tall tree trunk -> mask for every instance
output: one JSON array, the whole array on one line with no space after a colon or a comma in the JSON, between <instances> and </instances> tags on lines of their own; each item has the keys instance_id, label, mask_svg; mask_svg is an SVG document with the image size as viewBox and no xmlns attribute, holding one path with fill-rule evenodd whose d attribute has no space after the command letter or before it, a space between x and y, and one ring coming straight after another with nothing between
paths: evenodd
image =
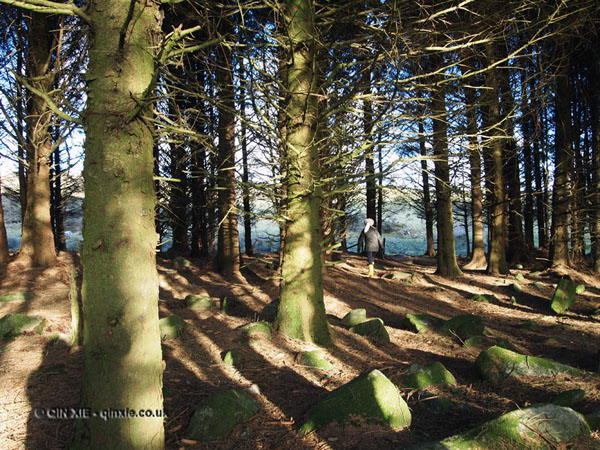
<instances>
[{"instance_id":1,"label":"tall tree trunk","mask_svg":"<svg viewBox=\"0 0 600 450\"><path fill-rule=\"evenodd\" d=\"M56 262L56 253L50 215L51 198L50 185L50 161L52 149L52 137L50 131L52 115L44 99L33 93L28 93L28 115L26 120L27 144L27 203L23 219L21 247L17 261L27 266L50 266ZM32 12L29 24L29 44L27 62L29 83L41 92L48 92L53 83L50 64L53 44L52 22L40 13Z\"/></svg>"},{"instance_id":2,"label":"tall tree trunk","mask_svg":"<svg viewBox=\"0 0 600 450\"><path fill-rule=\"evenodd\" d=\"M578 80L570 80L570 88L569 90L571 99L570 103L573 105L573 129L572 133L573 159L571 179L572 179L571 208L571 225L572 231L571 235L572 241L572 260L577 263L582 262L585 255L585 222L584 218L585 214L586 188L584 169L584 164L581 146L581 135L585 133L582 127L582 101L578 98L577 91L583 87L578 86Z\"/></svg>"},{"instance_id":3,"label":"tall tree trunk","mask_svg":"<svg viewBox=\"0 0 600 450\"><path fill-rule=\"evenodd\" d=\"M240 271L240 255L235 183L235 97L232 67L233 67L232 54L230 47L220 44L217 48L217 60L216 77L219 95L218 112L219 112L218 129L219 140L217 153L218 157L218 172L217 176L219 221L217 252L217 258L218 268L221 273L229 276Z\"/></svg>"},{"instance_id":4,"label":"tall tree trunk","mask_svg":"<svg viewBox=\"0 0 600 450\"><path fill-rule=\"evenodd\" d=\"M188 230L187 209L188 205L187 186L187 156L183 136L173 133L170 137L170 174L172 179L179 180L170 182L169 198L170 202L169 220L172 233L172 245L170 252L176 255L185 255L189 254L188 240ZM172 94L170 109L170 113L176 123L179 123L182 119L182 110L186 109L185 100L176 94ZM184 70L178 70L180 80Z\"/></svg>"},{"instance_id":5,"label":"tall tree trunk","mask_svg":"<svg viewBox=\"0 0 600 450\"><path fill-rule=\"evenodd\" d=\"M191 256L196 257L205 257L209 255L209 222L207 216L209 211L207 191L208 177L210 170L207 159L205 143L194 140L191 144L191 172L190 181L192 201L192 209L191 207L192 219ZM192 109L197 111L192 123L195 131L200 135L207 134L207 124L208 116L205 103L202 99L193 97L194 104ZM205 72L203 68L197 68L192 71L195 75L195 80L200 91L205 89Z\"/></svg>"},{"instance_id":6,"label":"tall tree trunk","mask_svg":"<svg viewBox=\"0 0 600 450\"><path fill-rule=\"evenodd\" d=\"M514 135L514 128L512 115L515 104L510 81L510 73L508 67L497 70L501 97L501 111L502 117L501 121L505 136L504 143L505 172L506 192L508 199L508 236L507 259L514 264L528 259L528 253L523 231L520 173L517 145ZM507 43L500 45L502 58L508 57Z\"/></svg>"},{"instance_id":7,"label":"tall tree trunk","mask_svg":"<svg viewBox=\"0 0 600 450\"><path fill-rule=\"evenodd\" d=\"M436 256L433 228L434 218L434 214L432 206L429 182L429 172L427 158L426 137L423 122L423 114L422 114L418 121L419 139L419 143L420 153L422 157L421 162L421 168L423 188L423 203L425 216L426 234L427 247L426 249L425 256Z\"/></svg>"},{"instance_id":8,"label":"tall tree trunk","mask_svg":"<svg viewBox=\"0 0 600 450\"><path fill-rule=\"evenodd\" d=\"M9 250L8 245L7 234L5 225L3 207L2 203L2 199L1 178L0 179L0 265L7 263L9 259Z\"/></svg>"},{"instance_id":9,"label":"tall tree trunk","mask_svg":"<svg viewBox=\"0 0 600 450\"><path fill-rule=\"evenodd\" d=\"M51 189L52 201L52 212L54 227L54 237L56 250L63 251L67 250L66 245L66 239L64 223L64 201L62 193L62 173L60 159L60 148L56 148L53 154L53 172Z\"/></svg>"},{"instance_id":10,"label":"tall tree trunk","mask_svg":"<svg viewBox=\"0 0 600 450\"><path fill-rule=\"evenodd\" d=\"M252 217L249 180L248 151L247 138L247 129L245 109L246 109L246 98L247 82L245 79L245 73L242 62L241 67L240 80L240 96L241 138L240 136L242 155L242 196L244 217L244 235L245 253L249 256L253 256L252 238Z\"/></svg>"},{"instance_id":11,"label":"tall tree trunk","mask_svg":"<svg viewBox=\"0 0 600 450\"><path fill-rule=\"evenodd\" d=\"M530 110L532 92L528 91L528 86L526 81L527 71L523 70L521 73L521 125L521 129L523 137L523 155L525 183L525 199L523 211L524 221L524 236L528 247L533 248L534 246L534 194L533 189L534 167L532 148L531 144L532 138L532 117Z\"/></svg>"},{"instance_id":12,"label":"tall tree trunk","mask_svg":"<svg viewBox=\"0 0 600 450\"><path fill-rule=\"evenodd\" d=\"M573 156L571 136L572 132L568 76L569 72L569 60L567 46L564 42L561 49L562 53L559 70L556 76L555 139L556 143L554 167L555 167L553 194L552 223L552 233L550 251L550 263L552 267L570 266L569 249L569 207L571 199L569 184L569 176L573 162Z\"/></svg>"},{"instance_id":13,"label":"tall tree trunk","mask_svg":"<svg viewBox=\"0 0 600 450\"><path fill-rule=\"evenodd\" d=\"M315 140L318 117L318 105L315 66L315 48L314 5L311 0L286 0L285 18L290 62L286 85L289 92L289 103L287 108L286 155L290 162L287 166L287 217L280 286L280 302L274 327L289 336L322 345L331 344L331 337L324 306L321 261L321 238L319 214L321 198L319 156Z\"/></svg>"},{"instance_id":14,"label":"tall tree trunk","mask_svg":"<svg viewBox=\"0 0 600 450\"><path fill-rule=\"evenodd\" d=\"M451 194L447 132L447 119L445 101L445 92L443 85L437 84L432 93L431 108L433 115L433 150L435 166L435 173L437 224L437 274L447 277L454 277L463 275L456 261L453 219L453 208ZM443 62L441 57L432 57L432 66L437 69Z\"/></svg>"},{"instance_id":15,"label":"tall tree trunk","mask_svg":"<svg viewBox=\"0 0 600 450\"><path fill-rule=\"evenodd\" d=\"M363 102L363 107L364 111L363 122L365 141L364 145L365 149L365 174L366 196L366 217L375 221L377 217L376 198L376 191L373 135L374 125L372 101L367 97ZM366 76L368 85L367 95L370 95L370 77Z\"/></svg>"},{"instance_id":16,"label":"tall tree trunk","mask_svg":"<svg viewBox=\"0 0 600 450\"><path fill-rule=\"evenodd\" d=\"M472 214L473 249L470 262L464 266L464 269L471 270L482 270L486 268L487 262L485 253L484 238L483 215L483 195L481 187L482 176L481 163L481 152L478 142L478 130L476 112L475 108L476 100L473 90L467 87L465 90L465 98L467 109L466 113L467 117L467 130L469 145L468 152L470 167L471 200Z\"/></svg>"},{"instance_id":17,"label":"tall tree trunk","mask_svg":"<svg viewBox=\"0 0 600 450\"><path fill-rule=\"evenodd\" d=\"M486 172L486 176L491 185L490 219L489 225L490 231L488 265L486 271L491 275L506 274L510 273L506 259L505 199L505 190L503 176L503 146L502 137L499 132L500 120L499 90L497 80L497 74L495 70L486 71L487 94L485 95L487 114L486 124L490 129L485 131L491 136L485 146L489 162L488 166L490 170ZM487 48L489 61L493 60L493 48L490 43Z\"/></svg>"},{"instance_id":18,"label":"tall tree trunk","mask_svg":"<svg viewBox=\"0 0 600 450\"><path fill-rule=\"evenodd\" d=\"M155 197L153 178L153 126L146 118L151 112L151 103L144 96L153 94L154 54L157 44L153 37L161 35L159 4L152 2L142 3L125 0L107 0L102 2L92 1L86 11L91 18L91 42L87 75L88 95L85 122L86 137L84 170L85 188L82 263L83 261L84 359L81 403L93 411L117 410L152 411L153 417L129 417L106 421L99 416L77 422L73 448L114 449L164 449L162 381L162 361L158 317L158 280L155 257L157 238L154 219ZM129 7L135 20L128 21Z\"/></svg>"},{"instance_id":19,"label":"tall tree trunk","mask_svg":"<svg viewBox=\"0 0 600 450\"><path fill-rule=\"evenodd\" d=\"M597 81L600 75L600 71L597 65L597 61L595 58L590 60L590 89L591 93L590 110L590 122L592 133L591 139L592 155L592 166L591 195L592 213L591 211L592 221L590 231L592 242L592 266L595 273L600 273L600 85ZM599 43L599 39L595 42Z\"/></svg>"}]
</instances>

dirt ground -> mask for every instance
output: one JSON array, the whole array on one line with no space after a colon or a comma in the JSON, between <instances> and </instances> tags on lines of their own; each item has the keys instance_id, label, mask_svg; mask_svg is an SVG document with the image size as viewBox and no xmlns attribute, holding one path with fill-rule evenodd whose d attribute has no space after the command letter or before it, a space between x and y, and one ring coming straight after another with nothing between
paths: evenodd
<instances>
[{"instance_id":1,"label":"dirt ground","mask_svg":"<svg viewBox=\"0 0 600 450\"><path fill-rule=\"evenodd\" d=\"M465 347L457 338L432 332L417 334L402 328L406 313L425 313L448 319L460 314L482 315L488 337L507 340L518 352L543 357L591 371L598 370L600 343L600 295L600 280L585 269L558 274L543 270L542 261L520 270L512 269L510 277L494 277L470 270L458 279L448 280L435 275L435 259L420 257L393 257L379 262L375 280L368 282L364 258L346 254L341 262L329 268L325 283L325 305L336 343L325 351L335 370L328 372L298 364L297 353L314 348L308 344L273 333L273 338L249 344L242 339L241 326L255 320L273 320L273 314L263 308L278 297L277 273L270 266L275 255L263 255L245 259L240 278L228 282L215 272L209 260L192 260L193 267L175 268L172 260L158 257L161 317L178 313L188 324L182 337L163 342L167 448L304 449L385 449L436 440L464 431L515 409L550 400L560 393L577 388L586 390L585 399L574 408L585 414L600 410L599 378L508 379L495 385L479 380L473 363L484 346ZM78 263L77 255L61 252L58 266L44 270L19 268L14 262L0 268L0 294L15 292L34 292L34 299L18 302L0 302L0 317L15 312L41 315L48 321L42 334L21 336L9 342L0 342L0 448L5 449L39 449L64 448L72 431L73 421L37 419L35 407L78 406L82 357L79 349L70 348L64 341L71 331L68 289L71 266ZM296 434L311 406L331 391L370 369L378 369L399 387L412 412L412 426L400 431L371 425L358 428L332 425L301 438ZM206 445L185 439L184 429L198 404L216 389L252 387L262 408L249 422L236 428L226 439ZM458 381L457 387L429 390L452 400L454 407L445 413L435 413L428 406L427 399L401 385L410 364L425 365L440 360ZM381 317L391 337L391 344L376 344L342 326L341 318L354 308L366 308L368 317ZM548 304L560 275L567 275L586 288L569 310L561 316L551 314ZM238 299L237 306L227 315L217 309L200 313L186 308L183 300L188 293ZM238 348L243 361L238 369L221 362L221 351ZM468 299L475 293L495 294L499 304L480 303ZM594 433L576 448L600 448L600 434ZM394 271L415 274L406 280L391 280L384 277ZM519 272L526 278L519 282L523 292L515 293L510 286Z\"/></svg>"}]
</instances>

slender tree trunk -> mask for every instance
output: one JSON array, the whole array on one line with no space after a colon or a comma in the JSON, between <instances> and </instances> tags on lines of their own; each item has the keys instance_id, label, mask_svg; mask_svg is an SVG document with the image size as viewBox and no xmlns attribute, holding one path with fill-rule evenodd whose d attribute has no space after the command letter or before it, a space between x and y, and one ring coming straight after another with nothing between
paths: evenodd
<instances>
[{"instance_id":1,"label":"slender tree trunk","mask_svg":"<svg viewBox=\"0 0 600 450\"><path fill-rule=\"evenodd\" d=\"M463 275L456 261L453 217L453 210L451 196L450 174L449 170L447 132L447 120L445 104L445 96L444 87L439 85L432 92L431 108L433 115L433 151L435 160L437 228L437 274L447 277L454 277ZM432 59L434 69L442 65L442 58L436 57Z\"/></svg>"},{"instance_id":2,"label":"slender tree trunk","mask_svg":"<svg viewBox=\"0 0 600 450\"><path fill-rule=\"evenodd\" d=\"M378 169L379 173L377 177L378 181L377 190L377 218L376 216L377 229L381 236L383 233L383 224L382 226L383 218L383 165L382 146L378 144L377 148L378 158Z\"/></svg>"},{"instance_id":3,"label":"slender tree trunk","mask_svg":"<svg viewBox=\"0 0 600 450\"><path fill-rule=\"evenodd\" d=\"M153 417L133 417L105 420L99 416L78 422L72 447L84 449L164 449L162 381L162 361L158 317L158 280L155 257L157 238L154 219L155 197L153 178L153 126L146 118L151 112L151 105L144 96L153 94L154 53L158 43L152 38L161 34L158 2L132 3L128 0L107 0L102 2L91 1L86 11L91 18L91 41L87 76L88 94L85 122L86 137L84 170L85 188L82 263L83 261L84 359L81 403L92 411L120 410L153 411ZM128 11L131 6L134 20L128 21Z\"/></svg>"},{"instance_id":4,"label":"slender tree trunk","mask_svg":"<svg viewBox=\"0 0 600 450\"><path fill-rule=\"evenodd\" d=\"M425 256L436 256L433 228L434 220L434 214L431 199L429 180L429 172L427 158L427 153L425 132L422 117L421 116L418 121L420 155L424 158L421 159L421 168L423 188L423 202L425 216L426 234L427 247L426 249Z\"/></svg>"},{"instance_id":5,"label":"slender tree trunk","mask_svg":"<svg viewBox=\"0 0 600 450\"><path fill-rule=\"evenodd\" d=\"M66 245L66 240L64 222L64 201L62 193L62 173L60 161L60 149L57 147L53 153L53 160L52 193L52 205L54 229L54 234L55 246L57 250L62 251L67 250Z\"/></svg>"},{"instance_id":6,"label":"slender tree trunk","mask_svg":"<svg viewBox=\"0 0 600 450\"><path fill-rule=\"evenodd\" d=\"M528 247L532 248L535 246L534 241L534 195L533 188L534 166L531 142L532 140L532 117L530 111L530 105L532 93L528 92L526 80L527 73L524 69L521 73L521 86L522 95L521 104L521 129L523 137L523 154L524 166L525 188L525 199L523 212L524 220L524 236Z\"/></svg>"},{"instance_id":7,"label":"slender tree trunk","mask_svg":"<svg viewBox=\"0 0 600 450\"><path fill-rule=\"evenodd\" d=\"M483 195L481 187L482 176L481 163L481 151L479 147L477 135L478 131L476 112L475 108L476 100L474 93L470 88L465 88L465 98L467 109L467 131L469 143L468 153L470 166L471 199L472 215L473 245L473 249L471 259L464 269L473 270L482 270L486 268L487 264L484 242L483 211Z\"/></svg>"},{"instance_id":8,"label":"slender tree trunk","mask_svg":"<svg viewBox=\"0 0 600 450\"><path fill-rule=\"evenodd\" d=\"M374 129L373 108L371 100L368 98L363 101L364 116L363 117L363 123L365 138L365 174L366 196L366 217L375 221L377 217L376 198L376 191L374 155L373 131ZM370 95L370 76L367 77L367 95Z\"/></svg>"},{"instance_id":9,"label":"slender tree trunk","mask_svg":"<svg viewBox=\"0 0 600 450\"><path fill-rule=\"evenodd\" d=\"M217 174L219 220L217 258L218 267L220 272L229 276L240 271L240 254L235 185L235 96L232 69L233 65L231 48L220 44L217 49L217 62L216 75L219 97L218 109L219 113L218 134L219 138L218 147L218 176Z\"/></svg>"},{"instance_id":10,"label":"slender tree trunk","mask_svg":"<svg viewBox=\"0 0 600 450\"><path fill-rule=\"evenodd\" d=\"M7 263L9 259L9 252L7 234L5 225L3 208L2 204L2 200L1 177L0 180L0 265Z\"/></svg>"},{"instance_id":11,"label":"slender tree trunk","mask_svg":"<svg viewBox=\"0 0 600 450\"><path fill-rule=\"evenodd\" d=\"M553 194L552 225L552 234L550 250L550 261L551 267L570 266L569 249L569 207L571 199L569 184L569 176L573 162L573 156L571 136L572 129L571 122L570 102L568 77L569 71L569 60L566 46L563 42L561 66L556 76L556 88L555 139L556 143L554 164L555 168Z\"/></svg>"},{"instance_id":12,"label":"slender tree trunk","mask_svg":"<svg viewBox=\"0 0 600 450\"><path fill-rule=\"evenodd\" d=\"M573 129L572 133L573 157L573 161L571 179L572 179L571 208L571 219L572 257L573 261L578 263L583 261L585 254L585 222L584 218L585 212L586 187L584 171L584 165L581 146L581 141L580 136L585 132L582 128L581 107L582 101L578 97L576 90L581 89L577 80L570 80L570 92L571 102L574 106L573 111Z\"/></svg>"},{"instance_id":13,"label":"slender tree trunk","mask_svg":"<svg viewBox=\"0 0 600 450\"><path fill-rule=\"evenodd\" d=\"M245 253L249 256L253 256L252 239L252 217L249 181L248 150L247 139L247 130L245 108L246 110L246 95L247 83L245 79L245 72L242 67L240 75L241 80L240 91L240 109L241 125L240 123L241 132L242 168L242 194L244 218L244 235ZM243 67L243 63L239 65Z\"/></svg>"},{"instance_id":14,"label":"slender tree trunk","mask_svg":"<svg viewBox=\"0 0 600 450\"><path fill-rule=\"evenodd\" d=\"M497 70L501 97L501 109L503 129L505 134L504 147L506 193L508 197L508 236L507 257L510 262L515 263L522 262L528 258L528 253L523 231L520 173L520 167L516 141L514 135L514 128L512 114L515 104L510 81L510 73L508 67ZM502 57L508 57L507 43L501 45Z\"/></svg>"},{"instance_id":15,"label":"slender tree trunk","mask_svg":"<svg viewBox=\"0 0 600 450\"><path fill-rule=\"evenodd\" d=\"M321 262L320 227L319 212L322 193L319 185L320 173L318 147L315 140L318 117L318 105L315 66L315 48L314 5L311 0L287 0L285 16L290 62L286 84L289 92L288 117L286 136L288 165L287 170L287 218L280 287L280 302L275 323L276 329L289 336L323 345L331 343L331 337L324 306Z\"/></svg>"},{"instance_id":16,"label":"slender tree trunk","mask_svg":"<svg viewBox=\"0 0 600 450\"><path fill-rule=\"evenodd\" d=\"M50 214L51 201L50 182L50 171L52 144L50 129L52 115L44 99L36 94L29 93L29 101L28 116L26 120L27 138L27 203L23 219L21 247L17 261L27 266L50 266L56 262L56 252ZM54 83L50 65L53 39L50 20L40 13L32 12L29 27L28 69L29 81L34 87L43 92L47 92Z\"/></svg>"},{"instance_id":17,"label":"slender tree trunk","mask_svg":"<svg viewBox=\"0 0 600 450\"><path fill-rule=\"evenodd\" d=\"M185 255L189 254L188 238L188 228L187 209L188 205L187 186L187 157L186 150L183 143L183 136L172 133L170 147L170 173L172 178L178 180L170 182L170 209L169 220L172 233L172 245L170 252L176 255ZM180 120L181 110L186 109L185 100L175 94L171 100L170 112L176 122ZM184 73L180 70L180 76Z\"/></svg>"},{"instance_id":18,"label":"slender tree trunk","mask_svg":"<svg viewBox=\"0 0 600 450\"><path fill-rule=\"evenodd\" d=\"M490 231L488 265L486 271L491 275L506 274L510 273L506 259L505 203L505 191L502 168L503 164L503 148L502 137L497 128L500 123L500 116L499 93L495 69L486 73L487 95L485 95L488 116L486 123L490 129L486 132L491 135L486 144L487 157L489 162L486 175L491 185L491 191L490 220L489 225ZM488 44L488 60L493 60L493 47Z\"/></svg>"}]
</instances>

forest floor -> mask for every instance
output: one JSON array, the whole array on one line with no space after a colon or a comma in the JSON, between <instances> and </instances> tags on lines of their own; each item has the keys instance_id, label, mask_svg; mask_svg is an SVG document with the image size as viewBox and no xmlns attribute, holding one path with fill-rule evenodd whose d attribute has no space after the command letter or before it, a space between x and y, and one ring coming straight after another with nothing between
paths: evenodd
<instances>
[{"instance_id":1,"label":"forest floor","mask_svg":"<svg viewBox=\"0 0 600 450\"><path fill-rule=\"evenodd\" d=\"M600 307L600 279L584 269L563 274L543 270L542 260L500 278L469 270L460 278L449 280L435 275L435 258L396 256L381 261L374 280L369 282L364 258L351 254L329 269L324 283L326 308L336 343L325 351L334 367L329 373L298 363L297 353L314 347L273 332L272 340L262 340L249 345L242 340L240 327L256 319L273 320L263 309L278 296L277 274L267 262L274 261L274 255L247 258L240 277L233 281L221 278L208 260L192 260L193 267L174 268L173 261L158 257L161 317L177 313L189 323L181 337L163 342L167 448L174 449L192 448L279 449L386 449L440 439L466 430L518 408L549 401L559 393L578 388L586 390L585 399L574 408L585 414L600 410L599 378L575 379L569 377L516 379L511 377L494 385L480 380L473 364L484 345L465 347L458 339L433 332L417 334L402 328L406 313L426 313L446 319L465 313L483 316L487 335L494 339L505 338L520 353L539 356L591 371L598 370L600 343L600 316L593 315ZM80 349L70 348L60 336L70 334L69 277L72 264L79 264L74 253L61 253L57 267L26 270L12 262L0 269L0 293L33 292L33 300L0 303L0 316L16 312L41 315L48 321L41 335L23 335L9 342L0 342L0 448L5 449L45 449L65 447L72 430L74 421L36 419L35 407L78 406L82 358ZM370 425L359 428L331 425L301 438L296 435L310 407L329 392L370 369L378 369L397 385L412 411L412 426L400 431ZM226 439L206 445L185 439L185 428L197 405L211 393L224 388L249 388L253 385L262 409L246 424L238 426ZM414 390L403 388L401 381L411 364L426 365L439 361L458 379L456 388L437 387L433 392L449 398L455 406L445 413L434 413ZM340 319L353 308L365 308L368 316L383 319L392 343L376 345L368 339L350 332ZM558 316L550 313L549 303L560 275L567 275L587 288L565 314ZM228 316L217 309L199 313L185 307L184 297L189 294L236 297L240 303ZM237 369L221 362L221 351L234 348L239 350L243 361ZM497 305L468 300L474 293L489 293L498 297ZM600 448L600 434L594 433L576 448ZM383 277L394 271L415 274L403 282ZM516 294L510 287L517 273L523 274L522 291Z\"/></svg>"}]
</instances>

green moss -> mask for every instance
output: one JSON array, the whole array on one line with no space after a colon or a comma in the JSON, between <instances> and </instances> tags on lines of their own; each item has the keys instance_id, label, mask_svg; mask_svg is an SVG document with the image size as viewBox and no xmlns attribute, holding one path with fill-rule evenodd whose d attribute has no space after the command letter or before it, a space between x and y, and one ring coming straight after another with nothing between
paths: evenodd
<instances>
[{"instance_id":1,"label":"green moss","mask_svg":"<svg viewBox=\"0 0 600 450\"><path fill-rule=\"evenodd\" d=\"M582 376L584 371L559 363L547 359L531 356L523 355L497 346L493 346L481 352L475 363L478 372L481 378L487 381L496 382L511 376L517 377L522 376L552 377L559 373L564 373L576 376Z\"/></svg>"},{"instance_id":2,"label":"green moss","mask_svg":"<svg viewBox=\"0 0 600 450\"><path fill-rule=\"evenodd\" d=\"M352 310L348 313L342 318L341 323L348 326L353 326L358 324L367 320L366 309L362 308Z\"/></svg>"},{"instance_id":3,"label":"green moss","mask_svg":"<svg viewBox=\"0 0 600 450\"><path fill-rule=\"evenodd\" d=\"M216 307L216 302L209 296L202 296L191 294L185 297L186 305L190 308L196 310L204 311Z\"/></svg>"},{"instance_id":4,"label":"green moss","mask_svg":"<svg viewBox=\"0 0 600 450\"><path fill-rule=\"evenodd\" d=\"M524 280L524 276L522 274L518 273L513 277L518 281L520 281Z\"/></svg>"},{"instance_id":5,"label":"green moss","mask_svg":"<svg viewBox=\"0 0 600 450\"><path fill-rule=\"evenodd\" d=\"M412 275L410 273L402 272L393 272L391 273L386 275L386 278L393 280L400 281L409 281L412 279Z\"/></svg>"},{"instance_id":6,"label":"green moss","mask_svg":"<svg viewBox=\"0 0 600 450\"><path fill-rule=\"evenodd\" d=\"M585 397L586 391L579 389L574 389L562 393L557 396L553 399L551 403L557 405L567 407L571 407L576 404L582 401Z\"/></svg>"},{"instance_id":7,"label":"green moss","mask_svg":"<svg viewBox=\"0 0 600 450\"><path fill-rule=\"evenodd\" d=\"M576 287L574 283L570 280L566 279L561 279L558 284L554 293L550 307L556 314L561 314L568 309L575 299L576 291Z\"/></svg>"},{"instance_id":8,"label":"green moss","mask_svg":"<svg viewBox=\"0 0 600 450\"><path fill-rule=\"evenodd\" d=\"M221 353L221 358L224 363L228 365L235 366L235 367L239 366L240 361L240 357L239 350L235 349L230 349L232 350L227 350Z\"/></svg>"},{"instance_id":9,"label":"green moss","mask_svg":"<svg viewBox=\"0 0 600 450\"><path fill-rule=\"evenodd\" d=\"M271 330L269 324L266 322L253 322L241 327L243 334L246 338L260 338L262 337L271 340Z\"/></svg>"},{"instance_id":10,"label":"green moss","mask_svg":"<svg viewBox=\"0 0 600 450\"><path fill-rule=\"evenodd\" d=\"M29 301L35 298L35 294L31 293L18 293L14 292L16 293L9 293L0 295L0 303L3 302L16 302Z\"/></svg>"},{"instance_id":11,"label":"green moss","mask_svg":"<svg viewBox=\"0 0 600 450\"><path fill-rule=\"evenodd\" d=\"M40 334L45 326L46 322L41 316L21 314L10 314L3 316L0 320L0 339L9 339L20 335L24 333L35 333Z\"/></svg>"},{"instance_id":12,"label":"green moss","mask_svg":"<svg viewBox=\"0 0 600 450\"><path fill-rule=\"evenodd\" d=\"M185 268L192 267L192 265L193 265L190 260L182 256L176 256L178 257L174 258L173 263L174 267L178 268L182 268L187 267Z\"/></svg>"},{"instance_id":13,"label":"green moss","mask_svg":"<svg viewBox=\"0 0 600 450\"><path fill-rule=\"evenodd\" d=\"M415 364L411 365L408 369L408 374L403 383L408 387L419 389L423 389L432 385L446 384L455 386L457 383L455 377L446 369L442 363L438 362L435 362L430 365L425 367Z\"/></svg>"},{"instance_id":14,"label":"green moss","mask_svg":"<svg viewBox=\"0 0 600 450\"><path fill-rule=\"evenodd\" d=\"M442 325L444 321L437 317L425 314L407 314L403 322L404 328L417 333L424 333L432 329L434 329Z\"/></svg>"},{"instance_id":15,"label":"green moss","mask_svg":"<svg viewBox=\"0 0 600 450\"><path fill-rule=\"evenodd\" d=\"M305 352L301 354L300 360L302 364L313 367L319 368L325 370L332 370L333 368L332 363L325 359L325 353L321 350L312 350L314 351Z\"/></svg>"},{"instance_id":16,"label":"green moss","mask_svg":"<svg viewBox=\"0 0 600 450\"><path fill-rule=\"evenodd\" d=\"M250 393L244 390L226 390L210 395L195 412L186 430L186 437L204 442L218 439L227 435L236 426L248 420L259 411L259 407L257 403Z\"/></svg>"},{"instance_id":17,"label":"green moss","mask_svg":"<svg viewBox=\"0 0 600 450\"><path fill-rule=\"evenodd\" d=\"M579 285L577 285L575 290L576 294L580 294L586 291L585 285L581 284Z\"/></svg>"},{"instance_id":18,"label":"green moss","mask_svg":"<svg viewBox=\"0 0 600 450\"><path fill-rule=\"evenodd\" d=\"M389 335L384 325L384 322L379 318L374 318L367 321L358 324L350 328L350 331L360 335L366 336L378 342L390 342Z\"/></svg>"},{"instance_id":19,"label":"green moss","mask_svg":"<svg viewBox=\"0 0 600 450\"><path fill-rule=\"evenodd\" d=\"M439 441L439 448L454 450L506 448L517 449L547 449L550 442L554 445L567 444L578 437L590 434L590 429L582 416L571 409L548 404L513 411L469 431Z\"/></svg>"},{"instance_id":20,"label":"green moss","mask_svg":"<svg viewBox=\"0 0 600 450\"><path fill-rule=\"evenodd\" d=\"M173 315L166 317L159 320L160 335L162 339L169 338L177 338L181 333L184 328L187 324L180 316L176 315Z\"/></svg>"},{"instance_id":21,"label":"green moss","mask_svg":"<svg viewBox=\"0 0 600 450\"><path fill-rule=\"evenodd\" d=\"M542 283L538 281L537 281L533 283L532 282L532 286L539 290L541 290L543 287Z\"/></svg>"},{"instance_id":22,"label":"green moss","mask_svg":"<svg viewBox=\"0 0 600 450\"><path fill-rule=\"evenodd\" d=\"M511 287L515 292L521 292L522 290L522 288L519 283L513 283L512 282Z\"/></svg>"},{"instance_id":23,"label":"green moss","mask_svg":"<svg viewBox=\"0 0 600 450\"><path fill-rule=\"evenodd\" d=\"M441 331L448 334L457 336L459 338L463 341L474 336L480 336L484 334L484 327L482 319L480 316L467 314L457 316L449 320L442 325Z\"/></svg>"},{"instance_id":24,"label":"green moss","mask_svg":"<svg viewBox=\"0 0 600 450\"><path fill-rule=\"evenodd\" d=\"M333 422L344 424L360 425L355 419L360 418L368 422L386 424L395 429L401 429L409 426L411 422L411 415L406 402L402 399L398 390L390 380L377 370L363 374L332 392L321 401L311 408L308 421L300 429L298 434L302 435Z\"/></svg>"},{"instance_id":25,"label":"green moss","mask_svg":"<svg viewBox=\"0 0 600 450\"><path fill-rule=\"evenodd\" d=\"M491 294L474 294L470 299L470 300L475 301L487 303L497 303L498 301L497 297Z\"/></svg>"}]
</instances>

